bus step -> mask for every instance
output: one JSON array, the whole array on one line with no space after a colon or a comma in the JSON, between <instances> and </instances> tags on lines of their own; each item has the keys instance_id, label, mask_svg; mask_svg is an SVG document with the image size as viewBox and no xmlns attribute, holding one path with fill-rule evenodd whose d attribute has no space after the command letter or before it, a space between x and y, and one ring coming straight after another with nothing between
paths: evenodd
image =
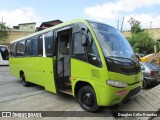
<instances>
[{"instance_id":1,"label":"bus step","mask_svg":"<svg viewBox=\"0 0 160 120\"><path fill-rule=\"evenodd\" d=\"M72 95L72 90L70 89L64 89L62 90L58 90L61 92L67 94Z\"/></svg>"},{"instance_id":2,"label":"bus step","mask_svg":"<svg viewBox=\"0 0 160 120\"><path fill-rule=\"evenodd\" d=\"M69 82L65 82L65 85L71 86L71 83Z\"/></svg>"}]
</instances>

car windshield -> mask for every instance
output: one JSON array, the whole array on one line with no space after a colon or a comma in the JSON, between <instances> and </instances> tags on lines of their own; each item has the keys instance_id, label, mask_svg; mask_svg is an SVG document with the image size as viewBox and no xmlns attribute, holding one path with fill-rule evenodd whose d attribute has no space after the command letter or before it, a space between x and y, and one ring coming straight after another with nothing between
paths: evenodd
<instances>
[{"instance_id":1,"label":"car windshield","mask_svg":"<svg viewBox=\"0 0 160 120\"><path fill-rule=\"evenodd\" d=\"M127 58L136 59L134 55L134 53L130 45L126 39L127 38L123 37L119 31L112 27L104 24L92 22L90 22L90 25L93 29L99 42L104 53L105 57L112 57L117 58L115 57L123 58Z\"/></svg>"},{"instance_id":2,"label":"car windshield","mask_svg":"<svg viewBox=\"0 0 160 120\"><path fill-rule=\"evenodd\" d=\"M146 62L147 66L153 70L158 71L158 67L156 67L156 66L152 64L147 62L147 64Z\"/></svg>"}]
</instances>

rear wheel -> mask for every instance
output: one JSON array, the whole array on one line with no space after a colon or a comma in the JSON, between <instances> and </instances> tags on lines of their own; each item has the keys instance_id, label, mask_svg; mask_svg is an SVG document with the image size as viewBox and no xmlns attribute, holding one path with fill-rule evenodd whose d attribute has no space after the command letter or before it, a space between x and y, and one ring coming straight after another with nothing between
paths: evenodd
<instances>
[{"instance_id":1,"label":"rear wheel","mask_svg":"<svg viewBox=\"0 0 160 120\"><path fill-rule=\"evenodd\" d=\"M26 83L25 76L23 73L21 77L22 83L22 84L25 88L26 87L30 86L30 84L31 83L27 82Z\"/></svg>"},{"instance_id":2,"label":"rear wheel","mask_svg":"<svg viewBox=\"0 0 160 120\"><path fill-rule=\"evenodd\" d=\"M96 96L94 91L92 87L90 86L85 86L81 88L78 92L78 101L80 105L82 108L83 109L86 111L93 112L95 112L99 110L99 106L97 104Z\"/></svg>"},{"instance_id":3,"label":"rear wheel","mask_svg":"<svg viewBox=\"0 0 160 120\"><path fill-rule=\"evenodd\" d=\"M143 78L143 83L142 88L147 88L148 85L147 84L146 80L144 79Z\"/></svg>"}]
</instances>

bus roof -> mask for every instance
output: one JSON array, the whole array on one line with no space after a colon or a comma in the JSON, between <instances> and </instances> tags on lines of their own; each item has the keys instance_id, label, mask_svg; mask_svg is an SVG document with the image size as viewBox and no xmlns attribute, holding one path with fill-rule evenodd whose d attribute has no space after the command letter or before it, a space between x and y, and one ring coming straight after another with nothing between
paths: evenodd
<instances>
[{"instance_id":1,"label":"bus roof","mask_svg":"<svg viewBox=\"0 0 160 120\"><path fill-rule=\"evenodd\" d=\"M49 30L53 30L57 28L65 26L71 24L78 22L88 22L86 20L82 19L75 19L77 20L73 20L63 23L59 24L49 28L45 29L41 31L37 32L34 33L21 38L15 40L10 42L10 44L11 44L18 41L26 39L31 37L45 33L51 31Z\"/></svg>"}]
</instances>

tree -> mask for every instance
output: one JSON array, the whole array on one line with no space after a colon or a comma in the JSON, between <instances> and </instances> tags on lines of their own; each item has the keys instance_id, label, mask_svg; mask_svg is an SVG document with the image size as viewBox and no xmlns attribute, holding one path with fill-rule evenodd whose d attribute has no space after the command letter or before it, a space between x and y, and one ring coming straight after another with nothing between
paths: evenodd
<instances>
[{"instance_id":1,"label":"tree","mask_svg":"<svg viewBox=\"0 0 160 120\"><path fill-rule=\"evenodd\" d=\"M143 31L145 32L140 32L131 36L129 39L129 41L133 49L136 53L141 53L146 54L153 53L154 51L154 45L156 44L154 39L149 35L147 31Z\"/></svg>"},{"instance_id":2,"label":"tree","mask_svg":"<svg viewBox=\"0 0 160 120\"><path fill-rule=\"evenodd\" d=\"M8 33L10 29L8 26L7 27L5 23L0 23L0 41L2 41L6 40L9 34Z\"/></svg>"},{"instance_id":3,"label":"tree","mask_svg":"<svg viewBox=\"0 0 160 120\"><path fill-rule=\"evenodd\" d=\"M131 32L132 34L136 34L143 31L143 30L140 25L142 23L138 21L131 17L129 21L129 22L131 26Z\"/></svg>"},{"instance_id":4,"label":"tree","mask_svg":"<svg viewBox=\"0 0 160 120\"><path fill-rule=\"evenodd\" d=\"M129 22L130 22L131 28L131 32L132 34L130 38L128 38L129 41L133 49L136 53L140 53L147 54L153 53L154 49L154 46L156 43L154 39L152 37L148 32L143 30L140 25L141 22L138 21L133 18L131 18Z\"/></svg>"}]
</instances>

